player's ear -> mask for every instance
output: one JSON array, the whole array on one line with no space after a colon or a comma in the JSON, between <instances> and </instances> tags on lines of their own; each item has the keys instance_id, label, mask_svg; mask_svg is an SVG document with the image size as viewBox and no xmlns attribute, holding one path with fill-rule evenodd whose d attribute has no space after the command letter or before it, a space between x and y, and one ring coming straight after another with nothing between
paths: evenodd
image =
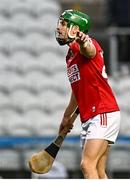
<instances>
[{"instance_id":1,"label":"player's ear","mask_svg":"<svg viewBox=\"0 0 130 180\"><path fill-rule=\"evenodd\" d=\"M75 32L79 31L79 26L77 25L73 25L73 29Z\"/></svg>"}]
</instances>

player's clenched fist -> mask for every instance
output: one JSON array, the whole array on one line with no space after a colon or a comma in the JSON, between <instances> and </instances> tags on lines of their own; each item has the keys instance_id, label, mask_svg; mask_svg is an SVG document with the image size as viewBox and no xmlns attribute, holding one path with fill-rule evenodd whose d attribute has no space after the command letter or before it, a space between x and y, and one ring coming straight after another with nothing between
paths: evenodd
<instances>
[{"instance_id":1,"label":"player's clenched fist","mask_svg":"<svg viewBox=\"0 0 130 180\"><path fill-rule=\"evenodd\" d=\"M93 58L96 54L96 49L93 43L92 42L91 38L89 36L82 32L78 32L77 34L76 43L77 41L80 46L80 50L81 54L82 54L87 57L89 58Z\"/></svg>"},{"instance_id":2,"label":"player's clenched fist","mask_svg":"<svg viewBox=\"0 0 130 180\"><path fill-rule=\"evenodd\" d=\"M76 41L80 44L82 44L89 40L89 36L82 32L78 32L77 35Z\"/></svg>"},{"instance_id":3,"label":"player's clenched fist","mask_svg":"<svg viewBox=\"0 0 130 180\"><path fill-rule=\"evenodd\" d=\"M70 120L70 118L64 117L60 126L59 130L59 134L61 134L61 132L65 134L69 133L73 127L73 124L69 122Z\"/></svg>"}]
</instances>

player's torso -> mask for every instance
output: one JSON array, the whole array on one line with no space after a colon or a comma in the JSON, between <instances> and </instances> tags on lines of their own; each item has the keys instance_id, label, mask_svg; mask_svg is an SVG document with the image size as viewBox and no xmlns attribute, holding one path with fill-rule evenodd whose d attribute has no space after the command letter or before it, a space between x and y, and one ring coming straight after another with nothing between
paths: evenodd
<instances>
[{"instance_id":1,"label":"player's torso","mask_svg":"<svg viewBox=\"0 0 130 180\"><path fill-rule=\"evenodd\" d=\"M76 44L72 44L71 48L68 53L66 61L67 61L67 71L68 77L72 87L72 89L74 93L77 100L80 111L80 113L82 121L85 121L90 118L96 115L97 114L105 112L109 112L117 110L119 110L117 104L110 87L107 81L107 76L105 72L104 60L103 59L102 51L99 45L94 43L95 44L97 51L96 56L92 59L88 59L84 56L79 53L79 48L77 42Z\"/></svg>"}]
</instances>

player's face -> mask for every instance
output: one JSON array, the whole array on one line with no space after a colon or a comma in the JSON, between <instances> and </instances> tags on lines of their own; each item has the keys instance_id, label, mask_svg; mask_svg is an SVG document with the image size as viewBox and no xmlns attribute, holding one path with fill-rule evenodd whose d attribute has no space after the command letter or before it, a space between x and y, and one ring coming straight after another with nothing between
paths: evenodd
<instances>
[{"instance_id":1,"label":"player's face","mask_svg":"<svg viewBox=\"0 0 130 180\"><path fill-rule=\"evenodd\" d=\"M61 19L59 19L56 30L56 38L59 44L61 45L65 45L67 43L68 37L68 31L67 22Z\"/></svg>"},{"instance_id":2,"label":"player's face","mask_svg":"<svg viewBox=\"0 0 130 180\"><path fill-rule=\"evenodd\" d=\"M59 20L57 25L57 29L58 37L61 38L67 39L67 22L63 20Z\"/></svg>"}]
</instances>

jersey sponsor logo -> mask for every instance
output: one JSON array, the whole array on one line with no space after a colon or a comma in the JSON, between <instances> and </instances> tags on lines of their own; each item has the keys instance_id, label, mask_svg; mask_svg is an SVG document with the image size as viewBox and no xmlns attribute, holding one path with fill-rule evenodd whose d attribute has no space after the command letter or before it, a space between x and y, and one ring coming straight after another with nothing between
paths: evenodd
<instances>
[{"instance_id":1,"label":"jersey sponsor logo","mask_svg":"<svg viewBox=\"0 0 130 180\"><path fill-rule=\"evenodd\" d=\"M71 84L79 80L80 80L80 75L79 70L77 64L75 64L73 65L67 69L67 73L69 80Z\"/></svg>"}]
</instances>

